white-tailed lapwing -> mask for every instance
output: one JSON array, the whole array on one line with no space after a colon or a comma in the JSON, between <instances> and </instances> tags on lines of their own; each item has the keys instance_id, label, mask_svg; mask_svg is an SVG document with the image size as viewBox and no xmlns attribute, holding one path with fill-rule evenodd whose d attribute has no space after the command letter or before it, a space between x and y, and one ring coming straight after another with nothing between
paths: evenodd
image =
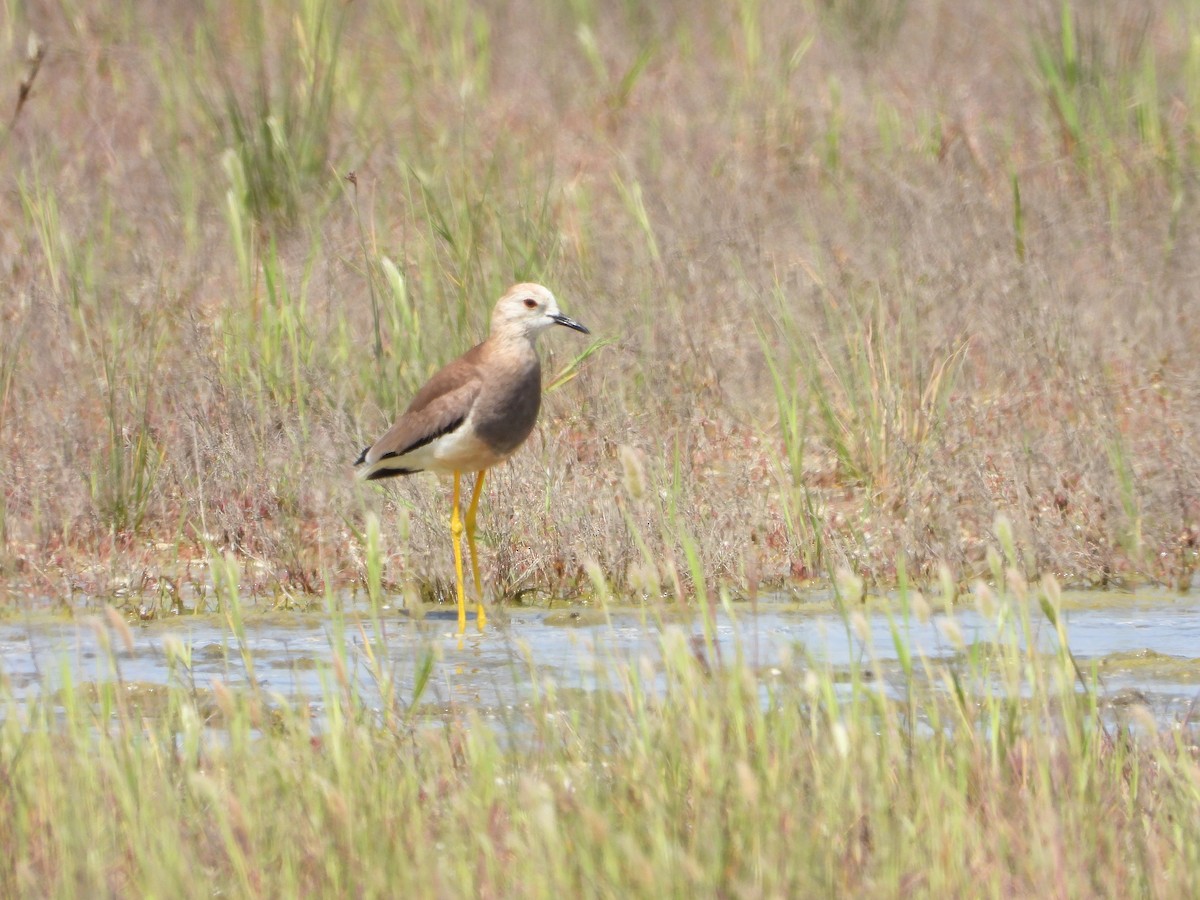
<instances>
[{"instance_id":1,"label":"white-tailed lapwing","mask_svg":"<svg viewBox=\"0 0 1200 900\"><path fill-rule=\"evenodd\" d=\"M524 283L513 286L499 299L492 314L490 337L438 371L418 392L406 410L384 435L362 451L355 463L363 479L372 480L426 471L453 474L453 498L450 524L456 573L459 632L465 631L466 615L461 540L464 522L460 514L460 475L465 472L478 472L465 520L465 528L477 598L477 621L481 630L485 623L482 586L476 556L475 534L477 509L486 470L508 458L525 441L536 423L541 401L541 371L534 341L549 326L562 325L587 334L589 329L560 313L554 295L542 285Z\"/></svg>"}]
</instances>

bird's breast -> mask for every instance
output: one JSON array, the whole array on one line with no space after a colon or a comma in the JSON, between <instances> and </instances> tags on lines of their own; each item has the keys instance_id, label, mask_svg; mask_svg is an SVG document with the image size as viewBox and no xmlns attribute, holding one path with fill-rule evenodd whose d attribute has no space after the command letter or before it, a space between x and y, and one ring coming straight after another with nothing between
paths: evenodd
<instances>
[{"instance_id":1,"label":"bird's breast","mask_svg":"<svg viewBox=\"0 0 1200 900\"><path fill-rule=\"evenodd\" d=\"M525 367L524 371L486 386L477 401L472 416L476 436L498 455L505 456L515 451L531 432L536 422L540 406L541 388L540 366L535 363L531 366Z\"/></svg>"}]
</instances>

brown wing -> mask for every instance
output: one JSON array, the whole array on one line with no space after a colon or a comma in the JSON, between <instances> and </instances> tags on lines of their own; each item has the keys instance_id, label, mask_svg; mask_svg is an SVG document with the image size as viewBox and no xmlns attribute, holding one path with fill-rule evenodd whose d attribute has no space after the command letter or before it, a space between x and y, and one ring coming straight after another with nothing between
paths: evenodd
<instances>
[{"instance_id":1,"label":"brown wing","mask_svg":"<svg viewBox=\"0 0 1200 900\"><path fill-rule=\"evenodd\" d=\"M482 343L446 365L434 374L417 393L405 411L405 415L418 412L443 396L455 392L465 384L479 381L478 364L482 355Z\"/></svg>"},{"instance_id":2,"label":"brown wing","mask_svg":"<svg viewBox=\"0 0 1200 900\"><path fill-rule=\"evenodd\" d=\"M416 395L406 411L383 436L362 451L355 464L369 466L364 476L369 480L411 473L420 470L405 465L405 455L460 427L468 415L480 391L481 383L475 362L478 348L442 368Z\"/></svg>"}]
</instances>

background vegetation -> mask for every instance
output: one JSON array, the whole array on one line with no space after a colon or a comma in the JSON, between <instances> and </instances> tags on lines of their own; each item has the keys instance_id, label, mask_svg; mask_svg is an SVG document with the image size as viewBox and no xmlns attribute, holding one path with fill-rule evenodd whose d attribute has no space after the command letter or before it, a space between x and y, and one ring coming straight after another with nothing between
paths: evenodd
<instances>
[{"instance_id":1,"label":"background vegetation","mask_svg":"<svg viewBox=\"0 0 1200 900\"><path fill-rule=\"evenodd\" d=\"M1195 562L1200 487L1196 285L1200 282L1200 12L1187 0L1089 4L826 0L790 3L393 2L5 3L0 6L0 83L7 97L0 134L0 577L8 598L128 597L149 615L185 602L207 579L206 557L229 549L245 561L249 590L281 600L365 582L365 514L379 511L385 548L383 587L445 592L447 489L430 475L382 491L354 483L348 464L434 369L484 335L492 300L516 278L547 282L598 339L589 347L554 334L543 342L551 391L538 434L490 483L483 521L485 579L498 598L577 597L593 563L623 592L689 592L697 572L746 593L824 578L842 566L889 585L900 557L923 579L943 560L965 579L985 572L986 535L998 510L1009 516L1027 552L1026 570L1087 584L1150 578L1186 588ZM636 499L620 487L631 465L645 482Z\"/></svg>"}]
</instances>

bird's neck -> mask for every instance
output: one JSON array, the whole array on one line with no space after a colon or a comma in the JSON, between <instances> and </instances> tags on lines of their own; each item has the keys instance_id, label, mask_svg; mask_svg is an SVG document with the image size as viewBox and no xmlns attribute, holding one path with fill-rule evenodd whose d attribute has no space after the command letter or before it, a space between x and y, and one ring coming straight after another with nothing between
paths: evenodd
<instances>
[{"instance_id":1,"label":"bird's neck","mask_svg":"<svg viewBox=\"0 0 1200 900\"><path fill-rule=\"evenodd\" d=\"M491 333L489 340L489 344L494 352L498 351L514 359L520 359L537 358L535 340L537 336L522 332L515 333L502 331Z\"/></svg>"}]
</instances>

